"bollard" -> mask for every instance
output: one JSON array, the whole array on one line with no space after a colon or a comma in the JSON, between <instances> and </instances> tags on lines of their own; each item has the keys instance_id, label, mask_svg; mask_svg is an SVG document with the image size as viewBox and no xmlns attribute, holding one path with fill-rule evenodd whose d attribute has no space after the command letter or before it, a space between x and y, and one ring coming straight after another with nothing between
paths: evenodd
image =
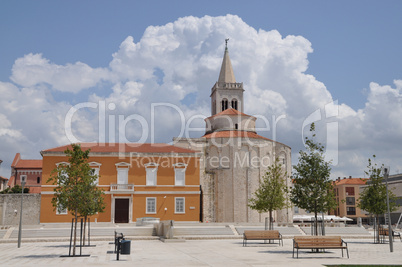
<instances>
[{"instance_id":1,"label":"bollard","mask_svg":"<svg viewBox=\"0 0 402 267\"><path fill-rule=\"evenodd\" d=\"M117 253L118 249L118 244L119 244L121 239L124 239L124 237L123 233L117 233L115 230L115 243L114 241L115 247L115 251L113 252Z\"/></svg>"}]
</instances>

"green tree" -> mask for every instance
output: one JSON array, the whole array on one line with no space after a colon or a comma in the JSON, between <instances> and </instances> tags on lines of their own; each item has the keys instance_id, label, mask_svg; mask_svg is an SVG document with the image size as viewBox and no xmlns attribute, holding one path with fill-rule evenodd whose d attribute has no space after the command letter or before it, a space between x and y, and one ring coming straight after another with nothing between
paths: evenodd
<instances>
[{"instance_id":1,"label":"green tree","mask_svg":"<svg viewBox=\"0 0 402 267\"><path fill-rule=\"evenodd\" d=\"M274 164L268 167L268 168L259 187L254 194L256 197L249 199L249 208L256 210L260 213L265 212L269 212L269 229L273 231L273 225L272 212L276 210L282 209L288 207L287 198L287 189L285 181L286 177L286 173L283 169L280 163L278 158L276 158Z\"/></svg>"},{"instance_id":2,"label":"green tree","mask_svg":"<svg viewBox=\"0 0 402 267\"><path fill-rule=\"evenodd\" d=\"M377 235L376 236L377 242L379 242L379 216L387 212L386 193L386 184L382 172L383 164L380 168L376 163L373 164L371 159L368 159L368 170L364 172L369 178L367 185L360 194L360 198L358 200L358 207L366 211L370 214L375 216L377 224L376 226L376 230ZM398 206L396 202L397 198L394 193L390 190L388 190L389 198L390 211L396 210ZM373 155L374 160L376 155Z\"/></svg>"},{"instance_id":3,"label":"green tree","mask_svg":"<svg viewBox=\"0 0 402 267\"><path fill-rule=\"evenodd\" d=\"M317 214L322 212L326 212L337 207L332 181L330 179L330 162L325 161L324 154L324 146L319 143L315 143L315 126L312 122L310 129L312 135L311 139L307 137L306 138L307 151L299 151L299 163L294 166L293 183L291 191L291 201L300 208L314 212L315 222L317 222ZM317 223L315 225L315 234L318 235Z\"/></svg>"},{"instance_id":4,"label":"green tree","mask_svg":"<svg viewBox=\"0 0 402 267\"><path fill-rule=\"evenodd\" d=\"M0 194L20 194L22 191L22 187L20 185L16 184L15 186L11 188L7 188L0 192ZM28 187L24 187L24 193L29 193L29 189Z\"/></svg>"},{"instance_id":5,"label":"green tree","mask_svg":"<svg viewBox=\"0 0 402 267\"><path fill-rule=\"evenodd\" d=\"M88 215L97 212L102 212L104 208L103 199L103 191L97 187L95 184L97 177L92 171L88 163L89 155L90 150L82 151L80 145L76 144L72 144L72 150L68 149L64 151L64 152L68 158L68 164L63 165L61 164L54 169L48 181L53 183L56 187L54 190L55 193L52 202L54 209L63 210L67 209L74 217L75 221L74 226L73 256L75 256L78 217L86 214ZM91 212L85 212L90 207Z\"/></svg>"},{"instance_id":6,"label":"green tree","mask_svg":"<svg viewBox=\"0 0 402 267\"><path fill-rule=\"evenodd\" d=\"M91 170L91 176L94 176L95 180L92 178L86 180L83 186L83 190L87 193L82 197L87 199L81 200L87 204L79 207L78 213L84 217L83 243L85 246L86 227L87 217L94 215L99 212L103 212L106 206L103 200L104 192L97 187L96 181L98 178L96 174Z\"/></svg>"}]
</instances>

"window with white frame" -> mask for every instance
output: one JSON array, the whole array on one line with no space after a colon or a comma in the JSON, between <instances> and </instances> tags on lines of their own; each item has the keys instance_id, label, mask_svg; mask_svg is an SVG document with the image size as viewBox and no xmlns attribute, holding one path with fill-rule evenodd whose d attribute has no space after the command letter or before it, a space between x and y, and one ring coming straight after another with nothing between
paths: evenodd
<instances>
[{"instance_id":1,"label":"window with white frame","mask_svg":"<svg viewBox=\"0 0 402 267\"><path fill-rule=\"evenodd\" d=\"M91 167L92 173L90 174L95 175L97 176L97 178L95 182L96 185L100 184L99 183L99 176L100 168L101 164L96 162L90 162L89 165Z\"/></svg>"},{"instance_id":2,"label":"window with white frame","mask_svg":"<svg viewBox=\"0 0 402 267\"><path fill-rule=\"evenodd\" d=\"M63 178L63 180L68 179L68 176L67 171L68 170L64 169L59 172L59 177L60 177L58 181L58 183L60 186L64 182L60 181L60 178ZM70 165L69 164L68 162L58 162L60 163L56 163L56 167L64 167L62 166L66 167Z\"/></svg>"},{"instance_id":3,"label":"window with white frame","mask_svg":"<svg viewBox=\"0 0 402 267\"><path fill-rule=\"evenodd\" d=\"M182 186L186 185L185 184L185 174L187 165L183 163L176 163L178 164L174 164L175 176L175 185Z\"/></svg>"},{"instance_id":4,"label":"window with white frame","mask_svg":"<svg viewBox=\"0 0 402 267\"><path fill-rule=\"evenodd\" d=\"M294 212L295 214L299 214L299 207L298 206L294 206Z\"/></svg>"},{"instance_id":5,"label":"window with white frame","mask_svg":"<svg viewBox=\"0 0 402 267\"><path fill-rule=\"evenodd\" d=\"M147 163L146 165L145 163L146 171L146 185L151 186L155 186L157 183L157 176L158 164L154 163Z\"/></svg>"},{"instance_id":6,"label":"window with white frame","mask_svg":"<svg viewBox=\"0 0 402 267\"><path fill-rule=\"evenodd\" d=\"M68 214L67 209L68 208L64 208L64 209L59 205L57 205L56 211L56 215L64 215Z\"/></svg>"},{"instance_id":7,"label":"window with white frame","mask_svg":"<svg viewBox=\"0 0 402 267\"><path fill-rule=\"evenodd\" d=\"M156 214L156 198L152 197L147 197L146 200L146 214Z\"/></svg>"},{"instance_id":8,"label":"window with white frame","mask_svg":"<svg viewBox=\"0 0 402 267\"><path fill-rule=\"evenodd\" d=\"M175 200L175 213L185 213L185 198L183 197L176 197Z\"/></svg>"},{"instance_id":9,"label":"window with white frame","mask_svg":"<svg viewBox=\"0 0 402 267\"><path fill-rule=\"evenodd\" d=\"M115 164L117 169L117 184L128 184L128 173L130 164L125 162L123 162Z\"/></svg>"}]
</instances>

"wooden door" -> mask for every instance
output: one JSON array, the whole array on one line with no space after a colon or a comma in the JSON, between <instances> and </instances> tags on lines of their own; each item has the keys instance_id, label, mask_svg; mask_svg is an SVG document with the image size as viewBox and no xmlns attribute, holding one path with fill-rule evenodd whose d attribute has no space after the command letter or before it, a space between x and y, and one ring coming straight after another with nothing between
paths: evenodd
<instances>
[{"instance_id":1,"label":"wooden door","mask_svg":"<svg viewBox=\"0 0 402 267\"><path fill-rule=\"evenodd\" d=\"M115 199L115 223L128 223L129 221L129 199Z\"/></svg>"}]
</instances>

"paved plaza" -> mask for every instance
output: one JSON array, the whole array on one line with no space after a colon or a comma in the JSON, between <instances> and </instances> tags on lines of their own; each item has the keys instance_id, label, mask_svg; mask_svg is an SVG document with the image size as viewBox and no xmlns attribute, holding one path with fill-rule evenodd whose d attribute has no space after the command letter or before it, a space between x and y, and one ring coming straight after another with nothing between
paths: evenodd
<instances>
[{"instance_id":1,"label":"paved plaza","mask_svg":"<svg viewBox=\"0 0 402 267\"><path fill-rule=\"evenodd\" d=\"M340 235L348 243L350 258L342 257L341 250L328 250L324 253L312 253L307 250L299 250L299 259L292 258L292 238L296 235L306 235L309 229L297 226L291 227L276 227L284 237L283 246L277 244L267 244L257 241L249 241L247 248L242 246L242 233L247 229L263 229L261 224L257 225L249 224L229 225L225 224L175 223L175 235L179 238L162 242L154 233L152 225L138 227L134 224L124 224L100 223L91 225L91 247L82 247L82 254L91 255L86 257L60 257L68 255L69 249L70 223L54 224L27 225L23 227L22 241L21 248L17 248L18 226L0 229L0 266L116 266L231 266L322 266L326 264L402 264L402 243L398 238L394 243L394 252L390 253L389 244L373 244L373 232L360 227L335 227L326 229L326 235ZM131 255L121 255L118 262L114 253L114 231L123 232L127 240L131 240Z\"/></svg>"},{"instance_id":2,"label":"paved plaza","mask_svg":"<svg viewBox=\"0 0 402 267\"><path fill-rule=\"evenodd\" d=\"M101 265L126 266L259 266L323 266L323 264L402 264L402 244L399 240L394 243L394 253L389 252L389 244L373 244L372 239L345 239L348 243L350 258L342 257L341 250L329 250L325 253L311 253L307 250L299 251L299 259L292 258L292 239L285 239L283 248L277 244L265 244L258 242L252 242L246 247L242 247L242 239L220 239L188 240L180 242L162 242L158 240L131 240L131 255L121 255L118 262L113 252L114 246L111 241L95 241L91 243L97 246L83 248L82 253L91 255L87 257L59 257L68 254L68 242L23 242L21 248L17 248L17 243L0 243L0 266L97 266Z\"/></svg>"}]
</instances>

